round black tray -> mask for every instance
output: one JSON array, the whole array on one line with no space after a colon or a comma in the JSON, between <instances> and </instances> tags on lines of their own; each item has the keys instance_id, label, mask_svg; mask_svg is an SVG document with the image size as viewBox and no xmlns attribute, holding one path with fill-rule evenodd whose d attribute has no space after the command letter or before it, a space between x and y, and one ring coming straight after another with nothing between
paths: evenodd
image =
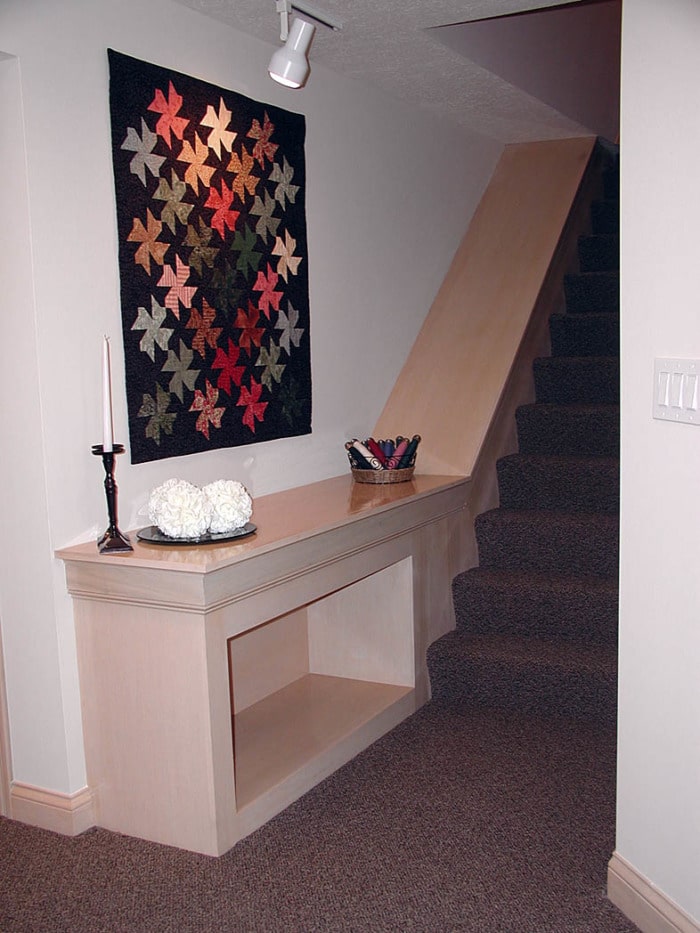
<instances>
[{"instance_id":1,"label":"round black tray","mask_svg":"<svg viewBox=\"0 0 700 933\"><path fill-rule=\"evenodd\" d=\"M256 533L257 526L249 522L245 525L230 532L218 533L206 533L196 538L178 538L167 536L154 525L145 527L137 532L137 538L142 541L155 544L189 546L228 542Z\"/></svg>"}]
</instances>

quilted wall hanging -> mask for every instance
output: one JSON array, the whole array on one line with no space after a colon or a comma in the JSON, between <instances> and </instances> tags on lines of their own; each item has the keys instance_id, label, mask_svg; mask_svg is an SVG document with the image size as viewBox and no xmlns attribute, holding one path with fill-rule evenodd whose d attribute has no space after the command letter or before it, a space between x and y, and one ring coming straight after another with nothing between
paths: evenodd
<instances>
[{"instance_id":1,"label":"quilted wall hanging","mask_svg":"<svg viewBox=\"0 0 700 933\"><path fill-rule=\"evenodd\" d=\"M122 320L131 456L135 463L311 433L311 383L305 190L305 118L172 71L108 50L113 161L117 211Z\"/></svg>"}]
</instances>

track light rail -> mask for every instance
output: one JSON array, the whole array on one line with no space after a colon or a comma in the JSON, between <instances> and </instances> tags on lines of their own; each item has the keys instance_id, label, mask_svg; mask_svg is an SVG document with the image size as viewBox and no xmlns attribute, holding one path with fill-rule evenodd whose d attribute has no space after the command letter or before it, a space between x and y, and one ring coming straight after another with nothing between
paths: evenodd
<instances>
[{"instance_id":1,"label":"track light rail","mask_svg":"<svg viewBox=\"0 0 700 933\"><path fill-rule=\"evenodd\" d=\"M322 25L333 30L341 30L343 26L342 22L331 17L324 11L322 11L312 5L305 2L305 0L292 0L290 5L292 9Z\"/></svg>"}]
</instances>

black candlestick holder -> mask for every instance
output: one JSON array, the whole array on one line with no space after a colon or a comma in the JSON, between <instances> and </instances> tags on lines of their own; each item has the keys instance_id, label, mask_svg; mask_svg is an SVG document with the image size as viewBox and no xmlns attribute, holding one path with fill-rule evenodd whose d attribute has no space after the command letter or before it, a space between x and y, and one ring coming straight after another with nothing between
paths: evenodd
<instances>
[{"instance_id":1,"label":"black candlestick holder","mask_svg":"<svg viewBox=\"0 0 700 933\"><path fill-rule=\"evenodd\" d=\"M114 478L115 456L124 452L124 445L114 443L112 451L105 452L102 445L93 445L92 450L93 455L101 456L105 472L104 486L106 495L109 521L109 527L97 542L98 550L102 553L109 553L133 551L129 537L120 531L117 525L117 511L116 507L117 493L117 486Z\"/></svg>"}]
</instances>

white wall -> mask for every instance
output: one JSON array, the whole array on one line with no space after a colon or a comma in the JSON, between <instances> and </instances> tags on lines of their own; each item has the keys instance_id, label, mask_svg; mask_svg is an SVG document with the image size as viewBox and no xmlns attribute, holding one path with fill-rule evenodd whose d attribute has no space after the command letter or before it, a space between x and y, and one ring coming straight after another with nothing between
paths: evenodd
<instances>
[{"instance_id":1,"label":"white wall","mask_svg":"<svg viewBox=\"0 0 700 933\"><path fill-rule=\"evenodd\" d=\"M622 458L618 816L617 849L621 856L700 923L700 538L700 427L651 420L653 357L700 358L700 160L700 4L695 0L625 0L623 8L622 96L622 252Z\"/></svg>"},{"instance_id":2,"label":"white wall","mask_svg":"<svg viewBox=\"0 0 700 933\"><path fill-rule=\"evenodd\" d=\"M61 648L55 619L46 471L53 469L53 456L45 447L41 388L42 378L37 351L37 323L33 292L34 269L32 261L22 117L20 101L21 77L17 59L0 60L0 110L3 128L0 137L0 202L3 208L3 222L0 226L0 270L2 319L5 337L0 342L0 368L6 388L0 410L2 453L0 460L0 495L3 535L0 547L0 594L12 736L31 735L29 743L13 742L25 774L32 774L36 783L55 775L68 782L64 715L61 686Z\"/></svg>"},{"instance_id":3,"label":"white wall","mask_svg":"<svg viewBox=\"0 0 700 933\"><path fill-rule=\"evenodd\" d=\"M70 793L85 785L72 615L61 564L52 557L54 548L94 537L107 523L100 464L89 452L100 439L100 335L112 334L116 440L127 442L127 426L121 345L116 230L109 133L107 46L307 115L307 190L314 409L312 436L134 466L125 454L117 463L120 524L125 530L145 523L141 510L152 487L173 474L201 484L223 476L242 480L255 496L345 472L344 439L367 430L376 420L499 155L500 144L464 133L315 66L305 90L293 93L272 83L265 72L272 48L168 0L4 0L0 6L0 52L16 57L0 59L0 97L3 233L10 245L1 250L4 397L1 422L4 451L0 476L4 534L0 554L0 592L15 780Z\"/></svg>"}]
</instances>

